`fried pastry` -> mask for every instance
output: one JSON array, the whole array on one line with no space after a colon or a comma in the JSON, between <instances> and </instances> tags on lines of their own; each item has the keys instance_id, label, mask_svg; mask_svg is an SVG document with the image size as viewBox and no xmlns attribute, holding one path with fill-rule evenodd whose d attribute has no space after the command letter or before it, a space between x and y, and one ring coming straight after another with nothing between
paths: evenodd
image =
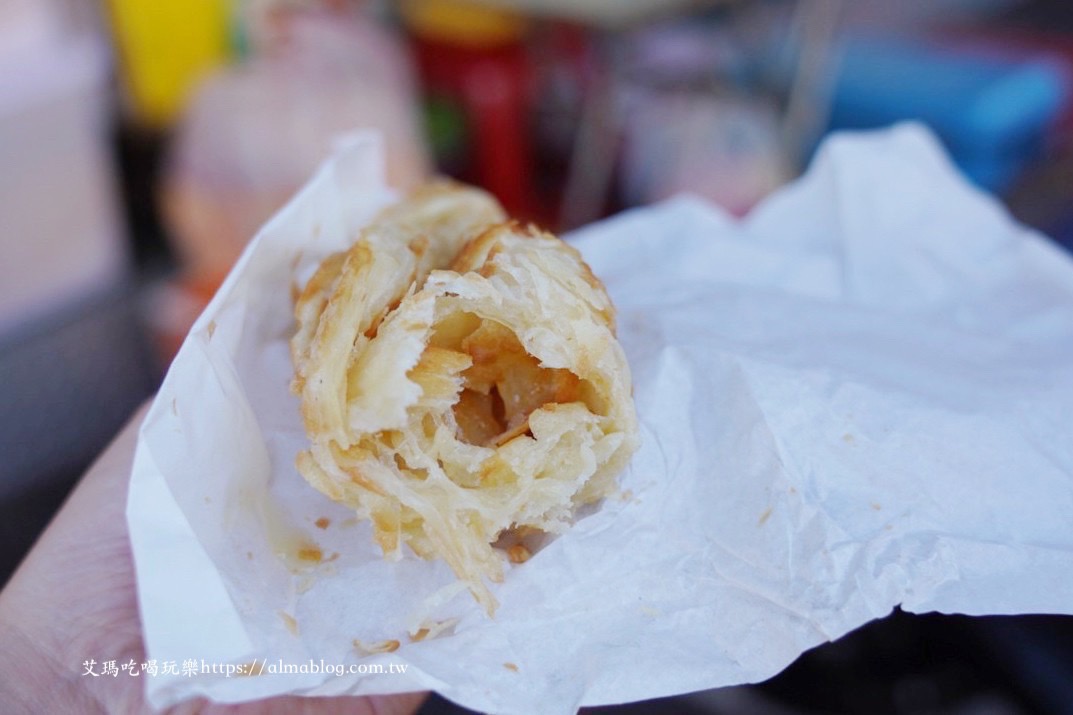
<instances>
[{"instance_id":1,"label":"fried pastry","mask_svg":"<svg viewBox=\"0 0 1073 715\"><path fill-rule=\"evenodd\" d=\"M578 508L608 495L639 442L628 365L615 335L614 309L606 292L575 249L550 234L509 221L493 198L476 189L435 183L382 213L348 250L326 258L296 300L297 331L293 339L294 380L310 445L297 459L298 470L314 487L371 520L376 541L388 557L400 557L404 543L423 558L443 558L490 615L497 604L486 582L502 581L505 555L492 545L507 533L534 530L557 534L568 528Z\"/></svg>"}]
</instances>

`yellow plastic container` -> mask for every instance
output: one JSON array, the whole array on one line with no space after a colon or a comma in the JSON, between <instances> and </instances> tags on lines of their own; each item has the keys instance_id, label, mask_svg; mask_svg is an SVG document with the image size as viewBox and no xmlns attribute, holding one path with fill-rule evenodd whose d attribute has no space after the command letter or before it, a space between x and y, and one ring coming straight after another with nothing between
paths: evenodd
<instances>
[{"instance_id":1,"label":"yellow plastic container","mask_svg":"<svg viewBox=\"0 0 1073 715\"><path fill-rule=\"evenodd\" d=\"M170 124L183 107L189 91L204 74L226 62L230 57L229 32L232 8L231 0L106 0L121 65L122 77L137 119L150 125L161 127Z\"/></svg>"}]
</instances>

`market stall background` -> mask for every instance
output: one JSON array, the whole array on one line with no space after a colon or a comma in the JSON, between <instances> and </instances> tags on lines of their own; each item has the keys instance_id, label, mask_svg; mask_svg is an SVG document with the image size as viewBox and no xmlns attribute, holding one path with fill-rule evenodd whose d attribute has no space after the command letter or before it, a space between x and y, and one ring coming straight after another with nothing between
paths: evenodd
<instances>
[{"instance_id":1,"label":"market stall background","mask_svg":"<svg viewBox=\"0 0 1073 715\"><path fill-rule=\"evenodd\" d=\"M768 0L709 2L490 2L484 5L445 0L386 2L238 0L103 0L0 0L0 455L0 571L9 576L78 477L139 402L153 393L180 339L257 226L304 181L340 131L370 125L386 132L394 184L410 187L435 170L491 189L512 212L561 231L687 190L742 216L761 198L800 173L819 139L834 129L880 127L908 118L929 124L968 178L1002 198L1013 214L1073 250L1073 10L1066 2L984 0L904 3ZM810 653L767 683L606 710L620 712L755 712L1029 713L1073 710L1071 619L1053 617L981 618L896 614ZM447 702L433 698L423 712L457 712Z\"/></svg>"}]
</instances>

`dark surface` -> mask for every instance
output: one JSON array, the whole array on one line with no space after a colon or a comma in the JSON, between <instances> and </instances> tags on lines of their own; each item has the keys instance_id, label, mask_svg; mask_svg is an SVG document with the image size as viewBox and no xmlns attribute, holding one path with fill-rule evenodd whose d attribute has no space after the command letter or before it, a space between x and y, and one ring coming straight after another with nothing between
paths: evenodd
<instances>
[{"instance_id":1,"label":"dark surface","mask_svg":"<svg viewBox=\"0 0 1073 715\"><path fill-rule=\"evenodd\" d=\"M163 132L121 123L112 136L123 208L133 259L140 272L148 270L170 269L174 263L175 257L164 226L160 192L161 181L166 165L169 136Z\"/></svg>"},{"instance_id":2,"label":"dark surface","mask_svg":"<svg viewBox=\"0 0 1073 715\"><path fill-rule=\"evenodd\" d=\"M142 323L136 285L130 284L91 296L34 322L33 327L4 335L0 343L0 472L0 584L5 581L81 475L138 406L156 389L161 370L149 349Z\"/></svg>"},{"instance_id":3,"label":"dark surface","mask_svg":"<svg viewBox=\"0 0 1073 715\"><path fill-rule=\"evenodd\" d=\"M897 714L906 713L1067 713L1073 700L1068 674L1073 666L1073 618L1052 616L985 617L981 618L934 614L920 616L896 611L891 616L862 628L842 639L810 651L782 673L757 688L770 697L809 712Z\"/></svg>"},{"instance_id":4,"label":"dark surface","mask_svg":"<svg viewBox=\"0 0 1073 715\"><path fill-rule=\"evenodd\" d=\"M690 715L696 713L778 715L1024 715L1073 713L1073 617L1051 616L983 617L931 614L917 615L896 611L888 617L865 626L839 640L810 650L783 672L762 684L729 688L614 707L586 708L582 712L627 715ZM420 711L421 715L457 715L470 712L437 696L433 696Z\"/></svg>"}]
</instances>

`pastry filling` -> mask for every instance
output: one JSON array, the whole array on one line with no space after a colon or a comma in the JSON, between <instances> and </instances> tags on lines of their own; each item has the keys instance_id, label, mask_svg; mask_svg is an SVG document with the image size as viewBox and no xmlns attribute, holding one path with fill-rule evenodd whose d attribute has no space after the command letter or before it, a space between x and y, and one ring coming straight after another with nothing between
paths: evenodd
<instances>
[{"instance_id":1,"label":"pastry filling","mask_svg":"<svg viewBox=\"0 0 1073 715\"><path fill-rule=\"evenodd\" d=\"M469 444L481 446L497 446L527 432L529 416L536 410L550 403L568 403L583 400L583 382L567 369L543 367L537 359L526 351L512 330L495 321L483 319L470 313L458 313L439 323L429 346L452 351L468 357L469 366L461 371L461 389L452 410L456 422L458 439Z\"/></svg>"}]
</instances>

